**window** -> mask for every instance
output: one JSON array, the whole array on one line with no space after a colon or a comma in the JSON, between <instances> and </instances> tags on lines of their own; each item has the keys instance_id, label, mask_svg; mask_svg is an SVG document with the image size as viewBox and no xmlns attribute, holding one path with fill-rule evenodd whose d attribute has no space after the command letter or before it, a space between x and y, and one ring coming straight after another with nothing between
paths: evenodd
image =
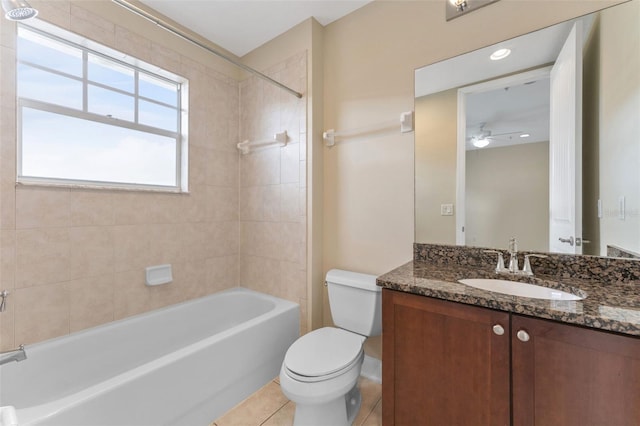
<instances>
[{"instance_id":1,"label":"window","mask_svg":"<svg viewBox=\"0 0 640 426\"><path fill-rule=\"evenodd\" d=\"M18 126L18 182L186 191L186 140L183 130L186 126L186 80L130 57L58 29L47 32L20 24L18 28L17 61Z\"/></svg>"}]
</instances>

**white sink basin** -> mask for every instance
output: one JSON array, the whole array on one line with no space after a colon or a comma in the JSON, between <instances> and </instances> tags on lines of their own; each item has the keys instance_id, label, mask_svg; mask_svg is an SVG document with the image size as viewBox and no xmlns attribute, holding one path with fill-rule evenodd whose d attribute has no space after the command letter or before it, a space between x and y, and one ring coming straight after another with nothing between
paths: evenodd
<instances>
[{"instance_id":1,"label":"white sink basin","mask_svg":"<svg viewBox=\"0 0 640 426\"><path fill-rule=\"evenodd\" d=\"M584 298L574 294L559 290L531 284L506 280L496 279L461 279L459 282L466 285L480 289L511 295L522 297L551 300L581 300Z\"/></svg>"}]
</instances>

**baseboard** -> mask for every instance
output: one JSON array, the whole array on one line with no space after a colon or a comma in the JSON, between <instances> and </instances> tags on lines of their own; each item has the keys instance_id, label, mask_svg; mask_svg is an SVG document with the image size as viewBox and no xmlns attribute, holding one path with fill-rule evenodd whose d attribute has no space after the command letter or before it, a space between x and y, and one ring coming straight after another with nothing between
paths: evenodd
<instances>
[{"instance_id":1,"label":"baseboard","mask_svg":"<svg viewBox=\"0 0 640 426\"><path fill-rule=\"evenodd\" d=\"M380 384L382 383L382 365L381 360L369 356L365 354L365 355L361 371L361 376Z\"/></svg>"}]
</instances>

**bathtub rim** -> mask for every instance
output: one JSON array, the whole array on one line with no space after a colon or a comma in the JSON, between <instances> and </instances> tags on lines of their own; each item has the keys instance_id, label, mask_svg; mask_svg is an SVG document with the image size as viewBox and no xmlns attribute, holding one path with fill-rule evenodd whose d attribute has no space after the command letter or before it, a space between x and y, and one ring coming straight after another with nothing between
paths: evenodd
<instances>
[{"instance_id":1,"label":"bathtub rim","mask_svg":"<svg viewBox=\"0 0 640 426\"><path fill-rule=\"evenodd\" d=\"M124 322L138 319L144 317L159 315L165 312L179 309L191 303L203 302L224 294L247 294L274 302L273 308L257 316L211 335L128 370L76 392L42 404L22 408L14 406L20 425L28 426L34 422L40 422L54 416L62 411L91 400L104 392L126 383L133 378L149 374L173 363L178 359L203 349L218 341L240 332L260 322L266 317L271 317L283 312L299 308L299 304L291 301L243 287L234 287L197 298L191 299L124 318L71 333L26 346L27 354L30 347L37 350L48 344L53 344L66 339L79 339L84 335L101 329L114 327ZM10 403L4 406L12 406Z\"/></svg>"},{"instance_id":2,"label":"bathtub rim","mask_svg":"<svg viewBox=\"0 0 640 426\"><path fill-rule=\"evenodd\" d=\"M202 302L210 298L225 294L242 293L251 294L275 302L275 308L282 304L286 305L299 306L299 304L291 301L244 287L238 286L218 291L210 294L164 306L154 309L93 326L41 341L23 345L28 354L28 350L35 351L40 350L41 346L55 344L59 341L70 339L76 340L85 334L102 329L115 327L123 322L139 320L144 317L156 315L178 309L191 303Z\"/></svg>"}]
</instances>

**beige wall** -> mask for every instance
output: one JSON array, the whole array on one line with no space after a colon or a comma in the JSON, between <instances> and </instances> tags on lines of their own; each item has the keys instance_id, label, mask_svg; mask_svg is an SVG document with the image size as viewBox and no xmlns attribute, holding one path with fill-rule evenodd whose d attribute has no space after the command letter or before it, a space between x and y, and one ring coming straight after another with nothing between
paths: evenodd
<instances>
[{"instance_id":1,"label":"beige wall","mask_svg":"<svg viewBox=\"0 0 640 426\"><path fill-rule=\"evenodd\" d=\"M257 69L265 69L278 61L282 61L294 53L305 52L307 64L306 84L297 89L303 93L306 104L306 122L300 123L301 141L305 137L306 144L300 143L300 158L301 166L306 166L306 171L301 167L300 176L300 207L306 216L306 254L306 306L301 306L302 311L307 313L301 324L306 331L322 326L322 296L324 277L322 269L322 239L323 193L322 189L323 155L321 137L322 133L324 80L323 75L323 46L324 29L315 19L310 18L243 57L243 62Z\"/></svg>"},{"instance_id":2,"label":"beige wall","mask_svg":"<svg viewBox=\"0 0 640 426\"><path fill-rule=\"evenodd\" d=\"M2 68L0 164L0 286L11 291L8 311L0 315L0 348L36 341L213 291L219 285L238 285L238 157L234 146L239 140L237 70L107 1L33 1L44 19L169 69L191 79L191 194L179 195L29 188L15 190L15 117L13 77L15 26L2 19L0 64ZM322 274L333 267L380 274L410 259L414 237L413 212L413 135L389 131L346 140L329 149L323 146L319 137L323 129L349 130L371 127L397 120L401 112L413 110L413 71L417 67L598 9L614 2L502 1L446 23L441 2L376 1L323 29L311 21L300 46L297 32L287 33L282 40L291 47L281 54L267 45L244 59L261 63L264 70L306 49L310 91L306 114L309 133L307 150L308 174L307 220L313 215L307 234L308 297L319 293ZM142 267L168 261L175 264L175 283L151 290L143 285ZM314 327L320 323L317 309L308 313ZM210 95L214 89L224 93L223 101ZM500 22L487 30L487 22Z\"/></svg>"},{"instance_id":3,"label":"beige wall","mask_svg":"<svg viewBox=\"0 0 640 426\"><path fill-rule=\"evenodd\" d=\"M306 96L301 99L254 76L240 82L240 140L260 141L272 138L275 133L286 131L289 143L282 148L278 144L255 148L240 158L240 282L243 286L297 302L301 308L301 332L307 331L306 238ZM303 51L261 72L299 92L305 93L307 85L307 53Z\"/></svg>"},{"instance_id":4,"label":"beige wall","mask_svg":"<svg viewBox=\"0 0 640 426\"><path fill-rule=\"evenodd\" d=\"M457 89L451 89L415 99L415 208L415 241L443 244L456 244L456 216L457 212L456 197L457 129ZM441 216L440 204L454 204L454 216Z\"/></svg>"},{"instance_id":5,"label":"beige wall","mask_svg":"<svg viewBox=\"0 0 640 426\"><path fill-rule=\"evenodd\" d=\"M238 142L238 74L235 68L174 37L108 1L91 2L35 1L31 3L38 8L43 19L188 78L190 86L189 161L190 165L189 194L178 194L15 186L16 125L15 96L15 24L1 19L1 59L0 208L0 288L10 291L6 312L0 314L0 350L8 349L22 343L32 343L214 292L221 289L238 285L238 154L234 144ZM173 263L174 282L168 285L150 288L144 284L144 267L164 263Z\"/></svg>"},{"instance_id":6,"label":"beige wall","mask_svg":"<svg viewBox=\"0 0 640 426\"><path fill-rule=\"evenodd\" d=\"M521 247L531 250L548 251L548 187L548 142L507 148L495 148L467 151L465 232L467 245L486 247L503 247L513 235L517 237ZM455 143L457 132L457 88L416 98L415 107L415 241L424 243L455 244L456 233L455 228L459 205L456 205L456 176L457 148ZM442 216L440 206L445 203L454 205L454 216ZM504 194L509 194L509 200L505 199Z\"/></svg>"},{"instance_id":7,"label":"beige wall","mask_svg":"<svg viewBox=\"0 0 640 426\"><path fill-rule=\"evenodd\" d=\"M640 1L634 1L622 6L605 11L602 15L600 25L600 145L600 195L603 205L604 215L600 222L600 249L602 254L606 254L606 245L613 245L636 252L640 252L640 144L637 139L640 132L640 56L619 47L632 45L631 50L637 53L640 49ZM618 199L625 196L626 204L625 220L618 219Z\"/></svg>"},{"instance_id":8,"label":"beige wall","mask_svg":"<svg viewBox=\"0 0 640 426\"><path fill-rule=\"evenodd\" d=\"M34 2L42 18L189 78L190 89L190 167L189 194L157 194L138 192L15 187L15 109L12 105L15 94L7 84L3 85L2 191L0 195L2 250L1 287L12 291L7 313L1 316L2 348L38 341L213 292L223 288L241 285L301 303L301 332L311 325L307 293L307 103L310 93L307 87L307 55L321 26L311 19L242 59L305 95L301 100L253 76L242 75L237 69L141 20L110 2ZM167 286L151 288L144 286L143 267L160 263L174 264L174 282ZM242 140L264 140L285 129L290 139L287 147L267 146L240 158L235 145ZM3 74L13 72L15 26L3 20ZM321 70L321 55L308 55L317 61ZM316 324L321 316L321 308L315 310Z\"/></svg>"},{"instance_id":9,"label":"beige wall","mask_svg":"<svg viewBox=\"0 0 640 426\"><path fill-rule=\"evenodd\" d=\"M615 2L508 1L504 0L449 22L445 21L442 3L437 1L376 1L325 27L325 129L347 130L377 125L397 118L401 112L413 109L413 73L416 68L434 62L602 8ZM413 135L393 132L340 142L333 148L325 150L325 191L324 270L337 267L380 274L410 259L414 238L413 215ZM500 24L488 26L488 21Z\"/></svg>"},{"instance_id":10,"label":"beige wall","mask_svg":"<svg viewBox=\"0 0 640 426\"><path fill-rule=\"evenodd\" d=\"M629 55L628 50L640 51L640 31L637 24L640 19L640 2L635 1L603 12L593 26L586 45L584 60L583 157L583 236L591 242L583 247L586 254L607 255L607 246L611 245L637 252L640 248L640 178L637 171L640 166L640 147L637 142L637 133L640 128L640 61L636 55ZM619 219L619 199L622 195L626 199L626 214L624 220ZM603 217L598 219L597 200L602 199Z\"/></svg>"},{"instance_id":11,"label":"beige wall","mask_svg":"<svg viewBox=\"0 0 640 426\"><path fill-rule=\"evenodd\" d=\"M589 33L585 35L585 45L583 51L583 97L582 120L583 127L582 132L582 171L583 175L582 182L582 236L591 243L583 245L583 254L592 255L600 255L600 220L598 216L599 182L599 143L600 87L600 17L598 17L590 29Z\"/></svg>"},{"instance_id":12,"label":"beige wall","mask_svg":"<svg viewBox=\"0 0 640 426\"><path fill-rule=\"evenodd\" d=\"M372 127L398 119L401 112L412 110L414 101L414 70L419 67L596 10L618 2L604 1L585 1L503 0L448 22L444 18L444 7L441 1L398 1L375 1L326 27L324 56L325 70L324 128L344 131ZM350 139L324 151L324 270L340 268L375 274L381 274L411 259L414 239L414 168L413 135L391 132ZM331 320L325 303L325 323ZM379 346L368 351L379 352Z\"/></svg>"},{"instance_id":13,"label":"beige wall","mask_svg":"<svg viewBox=\"0 0 640 426\"><path fill-rule=\"evenodd\" d=\"M549 251L549 222L547 218L549 209L549 142L539 142L496 148L471 150L466 152L466 193L465 236L467 245L485 247L506 247L510 237L516 237L519 247L534 251Z\"/></svg>"}]
</instances>

